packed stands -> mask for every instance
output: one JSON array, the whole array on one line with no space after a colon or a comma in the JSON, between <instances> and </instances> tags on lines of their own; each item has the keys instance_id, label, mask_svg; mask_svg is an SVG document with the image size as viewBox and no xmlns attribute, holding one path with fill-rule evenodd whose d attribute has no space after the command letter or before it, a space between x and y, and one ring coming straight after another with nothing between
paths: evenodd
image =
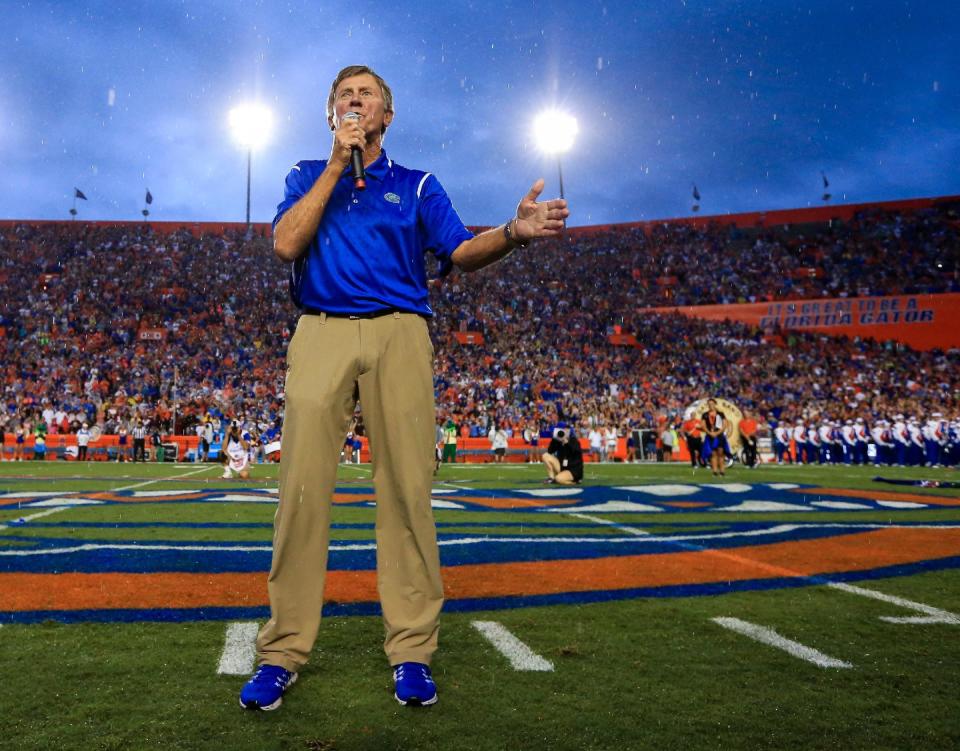
<instances>
[{"instance_id":1,"label":"packed stands","mask_svg":"<svg viewBox=\"0 0 960 751\"><path fill-rule=\"evenodd\" d=\"M724 394L767 419L787 420L819 414L839 418L960 413L960 355L956 352L916 352L901 345L785 332L779 338L741 324L637 313L649 306L960 291L960 226L956 205L947 203L916 211L866 210L848 221L785 227L694 226L682 222L577 233L516 252L498 265L470 275L457 273L432 283L438 420L452 415L467 436L484 437L494 421L515 434L565 421L586 432L590 424L616 426L620 431L656 425L661 415L679 416L690 403L708 393ZM0 427L6 434L44 422L51 432L75 432L84 421L113 433L139 415L168 433L192 434L205 415L238 417L264 430L282 420L284 353L298 314L288 298L286 268L272 256L269 239L232 230L198 235L186 228L168 232L150 226L77 223L6 223L0 227L0 347L4 405ZM608 337L616 331L636 335L636 346L615 346ZM481 334L484 344L460 344L455 334Z\"/></svg>"}]
</instances>

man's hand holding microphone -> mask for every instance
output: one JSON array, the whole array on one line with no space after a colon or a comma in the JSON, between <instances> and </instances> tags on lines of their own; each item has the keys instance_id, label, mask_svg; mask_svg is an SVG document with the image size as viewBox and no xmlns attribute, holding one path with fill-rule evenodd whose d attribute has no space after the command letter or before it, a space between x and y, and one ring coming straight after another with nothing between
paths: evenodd
<instances>
[{"instance_id":1,"label":"man's hand holding microphone","mask_svg":"<svg viewBox=\"0 0 960 751\"><path fill-rule=\"evenodd\" d=\"M340 121L339 127L335 130L334 141L330 159L330 163L338 165L342 171L349 164L352 168L352 174L355 190L365 190L365 174L363 162L363 151L366 144L366 134L360 123L361 116L357 113L352 111L344 114Z\"/></svg>"}]
</instances>

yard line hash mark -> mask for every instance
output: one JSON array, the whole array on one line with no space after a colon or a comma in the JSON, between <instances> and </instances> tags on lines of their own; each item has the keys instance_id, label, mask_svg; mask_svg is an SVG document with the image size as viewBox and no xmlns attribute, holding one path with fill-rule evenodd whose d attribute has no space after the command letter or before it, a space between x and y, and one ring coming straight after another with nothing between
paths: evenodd
<instances>
[{"instance_id":1,"label":"yard line hash mark","mask_svg":"<svg viewBox=\"0 0 960 751\"><path fill-rule=\"evenodd\" d=\"M256 654L255 649L255 641L260 626L255 622L236 622L228 624L226 632L224 648L220 660L217 672L222 675L247 675L253 671Z\"/></svg>"},{"instance_id":2,"label":"yard line hash mark","mask_svg":"<svg viewBox=\"0 0 960 751\"><path fill-rule=\"evenodd\" d=\"M472 621L471 625L499 652L508 659L514 669L518 671L551 672L555 669L552 663L534 652L499 622L485 621Z\"/></svg>"},{"instance_id":3,"label":"yard line hash mark","mask_svg":"<svg viewBox=\"0 0 960 751\"><path fill-rule=\"evenodd\" d=\"M815 649L786 638L782 636L772 629L731 617L713 617L712 621L723 627L760 642L782 650L793 656L811 663L823 668L853 668L852 664L828 656Z\"/></svg>"}]
</instances>

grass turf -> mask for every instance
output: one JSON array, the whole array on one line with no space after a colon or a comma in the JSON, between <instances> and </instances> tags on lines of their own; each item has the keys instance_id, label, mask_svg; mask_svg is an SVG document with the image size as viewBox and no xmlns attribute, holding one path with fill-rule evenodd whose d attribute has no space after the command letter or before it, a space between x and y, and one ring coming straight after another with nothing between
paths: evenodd
<instances>
[{"instance_id":1,"label":"grass turf","mask_svg":"<svg viewBox=\"0 0 960 751\"><path fill-rule=\"evenodd\" d=\"M879 616L912 614L900 607L817 586L683 598L657 598L444 615L434 672L442 695L438 706L418 711L396 705L382 649L382 622L374 617L327 618L323 623L313 657L278 713L242 713L235 699L244 678L215 675L226 626L221 622L3 625L0 646L9 680L0 682L0 704L5 710L0 748L175 749L377 749L456 748L484 749L765 748L924 749L960 746L960 721L954 689L960 677L960 645L955 624L888 624ZM71 508L37 520L56 525L0 529L0 546L10 549L27 543L19 538L244 540L269 542L274 505L206 502L125 504ZM148 490L236 488L239 484L219 480L213 467L181 481L177 477L198 468L149 465L82 465L48 462L26 478L23 464L0 464L0 490L107 490L145 482ZM595 514L601 518L658 533L723 529L732 522L960 522L958 507L919 510L815 511L792 513L665 512L654 514ZM441 526L441 533L511 535L558 534L622 534L615 528L585 525L563 514L437 509L434 516L443 524L492 526ZM768 468L750 472L734 468L725 482L786 482L960 497L960 492L874 484L875 468ZM951 569L860 584L865 587L960 613L960 571ZM824 670L723 629L709 619L727 615L757 623L854 665L852 670ZM518 673L469 625L472 620L498 620L556 667L553 673ZM542 476L538 467L442 467L437 488L535 487ZM677 466L608 465L588 468L589 485L709 482L708 477ZM75 523L201 524L209 521L261 525L253 528L83 527ZM333 524L373 524L374 510L368 506L334 506ZM890 476L952 479L956 474L941 470L886 470ZM243 481L242 487L275 486L275 467L255 467L258 483ZM343 468L343 480L370 486L368 470ZM372 529L334 529L338 539L372 539ZM24 515L24 510L0 508L0 523Z\"/></svg>"},{"instance_id":2,"label":"grass turf","mask_svg":"<svg viewBox=\"0 0 960 751\"><path fill-rule=\"evenodd\" d=\"M955 689L960 661L960 641L949 637L957 627L893 625L877 618L903 612L893 606L820 587L680 599L647 599L601 604L445 615L442 628L442 647L433 667L442 698L434 708L415 710L398 706L392 698L390 676L381 651L382 627L378 618L330 618L323 624L313 658L277 713L242 713L235 700L244 678L214 675L225 628L219 623L7 626L0 638L17 646L5 661L9 674L30 677L0 684L0 701L7 708L8 748L177 749L363 749L459 748L479 749L766 748L922 749L955 747L960 741ZM709 618L731 615L771 626L783 634L855 664L852 670L824 670L720 628ZM556 666L553 673L517 673L470 627L470 620L498 620ZM957 612L960 608L960 581L956 570L870 583L871 589L904 595Z\"/></svg>"}]
</instances>

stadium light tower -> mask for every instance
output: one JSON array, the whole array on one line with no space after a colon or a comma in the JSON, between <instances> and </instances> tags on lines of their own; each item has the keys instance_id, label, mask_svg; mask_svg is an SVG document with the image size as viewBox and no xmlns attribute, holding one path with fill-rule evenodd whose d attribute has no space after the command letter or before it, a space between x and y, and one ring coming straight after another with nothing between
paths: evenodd
<instances>
[{"instance_id":1,"label":"stadium light tower","mask_svg":"<svg viewBox=\"0 0 960 751\"><path fill-rule=\"evenodd\" d=\"M578 132L578 122L573 116L558 110L546 110L536 117L533 126L534 137L539 149L547 154L555 154L557 160L560 191L560 197L564 198L563 178L562 173L561 155L571 148Z\"/></svg>"},{"instance_id":2,"label":"stadium light tower","mask_svg":"<svg viewBox=\"0 0 960 751\"><path fill-rule=\"evenodd\" d=\"M250 224L250 206L252 151L264 145L270 137L273 123L273 116L271 111L263 105L258 103L247 103L233 108L229 114L229 122L234 138L239 145L247 150L246 224L249 230Z\"/></svg>"}]
</instances>

